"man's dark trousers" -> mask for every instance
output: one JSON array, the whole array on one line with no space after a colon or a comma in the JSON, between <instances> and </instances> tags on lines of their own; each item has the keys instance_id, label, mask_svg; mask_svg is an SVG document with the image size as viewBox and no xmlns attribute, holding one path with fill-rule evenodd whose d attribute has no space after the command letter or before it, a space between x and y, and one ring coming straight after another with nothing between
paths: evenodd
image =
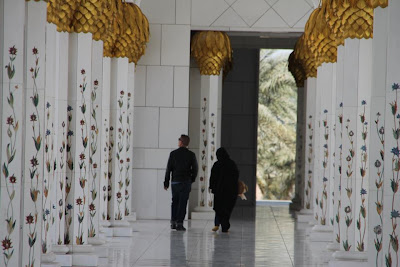
<instances>
[{"instance_id":1,"label":"man's dark trousers","mask_svg":"<svg viewBox=\"0 0 400 267\"><path fill-rule=\"evenodd\" d=\"M189 194L191 191L191 182L181 182L179 183L173 183L171 184L172 190L172 194L171 215L171 223L177 223L177 225L183 225L183 222L186 215L186 209L189 196Z\"/></svg>"}]
</instances>

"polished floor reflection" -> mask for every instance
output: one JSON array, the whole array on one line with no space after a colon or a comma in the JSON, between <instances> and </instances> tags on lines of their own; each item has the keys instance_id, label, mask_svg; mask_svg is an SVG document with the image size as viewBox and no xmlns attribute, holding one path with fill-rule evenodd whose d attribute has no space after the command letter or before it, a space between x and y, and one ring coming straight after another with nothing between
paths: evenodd
<instances>
[{"instance_id":1,"label":"polished floor reflection","mask_svg":"<svg viewBox=\"0 0 400 267\"><path fill-rule=\"evenodd\" d=\"M169 222L165 220L140 220L134 223L134 237L129 239L119 238L114 238L108 241L110 246L108 263L103 265L113 267L138 266L219 266L223 267L238 266L324 266L310 256L310 249L306 240L305 227L299 227L289 212L288 204L282 205L268 205L258 206L254 209L242 209L238 208L235 212L235 218L231 221L232 226L229 233L212 232L213 221L200 220L185 222L186 232L179 232L169 229Z\"/></svg>"}]
</instances>

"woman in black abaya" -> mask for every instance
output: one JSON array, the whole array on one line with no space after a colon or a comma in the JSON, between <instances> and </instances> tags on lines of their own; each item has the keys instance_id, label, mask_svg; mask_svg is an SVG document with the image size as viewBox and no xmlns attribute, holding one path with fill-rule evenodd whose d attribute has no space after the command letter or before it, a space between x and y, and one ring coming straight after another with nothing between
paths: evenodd
<instances>
[{"instance_id":1,"label":"woman in black abaya","mask_svg":"<svg viewBox=\"0 0 400 267\"><path fill-rule=\"evenodd\" d=\"M222 232L228 232L230 225L229 220L237 199L238 193L238 186L239 172L236 163L232 160L230 158L226 150L222 147L216 151L217 160L212 167L210 181L210 187L211 191L214 195L214 209L216 213L214 231L218 231L220 224L222 228Z\"/></svg>"}]
</instances>

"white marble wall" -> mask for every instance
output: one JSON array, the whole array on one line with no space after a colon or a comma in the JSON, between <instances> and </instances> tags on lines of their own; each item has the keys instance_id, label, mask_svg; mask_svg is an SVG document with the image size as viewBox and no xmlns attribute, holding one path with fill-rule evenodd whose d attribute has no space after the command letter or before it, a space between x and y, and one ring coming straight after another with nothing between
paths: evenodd
<instances>
[{"instance_id":1,"label":"white marble wall","mask_svg":"<svg viewBox=\"0 0 400 267\"><path fill-rule=\"evenodd\" d=\"M142 1L141 8L149 19L151 36L145 54L138 63L136 70L133 129L135 129L133 139L133 148L135 156L133 160L133 177L132 208L136 210L138 218L157 219L170 219L171 190L165 191L163 187L164 175L169 153L178 147L178 139L181 134L188 134L189 106L189 75L190 53L190 1L180 1L180 3L173 1ZM189 149L193 146L189 145Z\"/></svg>"}]
</instances>

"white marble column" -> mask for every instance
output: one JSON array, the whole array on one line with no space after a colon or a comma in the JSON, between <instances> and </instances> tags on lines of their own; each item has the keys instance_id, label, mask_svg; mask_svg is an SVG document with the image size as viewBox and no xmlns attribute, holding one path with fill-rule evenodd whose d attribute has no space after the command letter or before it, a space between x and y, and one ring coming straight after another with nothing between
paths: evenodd
<instances>
[{"instance_id":1,"label":"white marble column","mask_svg":"<svg viewBox=\"0 0 400 267\"><path fill-rule=\"evenodd\" d=\"M58 135L56 131L57 127L57 115L56 110L57 106L56 101L57 90L55 90L56 84L56 55L57 51L56 46L56 25L48 24L44 21L46 32L46 66L45 71L46 83L43 107L44 107L43 143L44 153L43 186L42 231L42 253L41 262L42 266L59 266L51 264L57 258L52 251L52 244L55 244L56 230L55 218L58 216L56 206L57 202L56 197L56 171L57 143ZM44 12L40 15L46 17L46 6L44 6ZM34 16L33 20L37 21L38 16Z\"/></svg>"},{"instance_id":2,"label":"white marble column","mask_svg":"<svg viewBox=\"0 0 400 267\"><path fill-rule=\"evenodd\" d=\"M334 243L329 247L333 250L339 250L340 248L341 239L340 222L343 218L342 216L343 214L341 202L342 189L343 171L343 139L342 139L345 128L344 129L343 116L343 92L344 48L343 46L338 46L337 54L336 73L336 77L333 78L336 79L336 99L335 104L336 114L335 119L336 123L335 130L335 147L334 166L335 164L334 173L335 171L334 188L333 190L334 194L333 213L334 219Z\"/></svg>"},{"instance_id":3,"label":"white marble column","mask_svg":"<svg viewBox=\"0 0 400 267\"><path fill-rule=\"evenodd\" d=\"M27 25L25 39L26 44L25 59L26 57L24 88L20 88L25 91L23 98L15 98L11 102L18 102L26 107L20 106L18 109L24 113L24 120L15 125L19 126L21 133L24 132L24 146L17 142L15 146L20 146L24 150L22 165L25 174L23 196L21 205L24 211L21 220L21 225L23 225L23 234L21 235L22 249L27 252L21 254L22 265L26 265L31 266L40 261L41 252L46 254L48 246L42 237L46 237L50 226L46 221L46 214L50 215L50 209L45 211L46 200L48 196L47 183L49 180L45 175L45 164L44 152L46 144L45 137L45 119L46 55L45 35L46 27L46 3L42 2L26 2ZM12 143L6 150L11 152L9 159L9 162L13 154ZM15 199L19 198L17 193Z\"/></svg>"},{"instance_id":4,"label":"white marble column","mask_svg":"<svg viewBox=\"0 0 400 267\"><path fill-rule=\"evenodd\" d=\"M66 180L67 174L66 172L70 165L67 162L67 153L70 148L67 139L70 140L71 137L68 130L68 115L67 111L68 103L68 89L69 85L68 76L68 53L69 33L60 32L56 32L56 60L55 73L53 79L55 79L55 112L54 116L57 116L55 127L57 134L57 141L55 145L56 155L56 184L55 188L57 201L56 200L57 214L55 221L55 226L56 230L55 239L55 243L51 248L56 254L56 260L65 266L72 265L72 260L70 256L65 255L69 250L65 243L66 237L66 225L70 224L69 220L72 220L72 204L68 205L67 200L71 186L71 180ZM48 28L55 28L55 25L47 25Z\"/></svg>"},{"instance_id":5,"label":"white marble column","mask_svg":"<svg viewBox=\"0 0 400 267\"><path fill-rule=\"evenodd\" d=\"M372 57L373 63L372 91L371 94L371 115L370 119L371 125L369 163L370 174L369 179L369 196L368 200L369 209L368 220L369 224L368 231L369 238L368 239L368 266L384 266L384 256L387 250L383 251L383 219L384 215L383 210L384 183L388 183L390 179L384 179L385 129L385 119L391 119L392 114L387 112L387 107L385 102L386 88L387 53L388 21L388 9L377 8L374 12L374 33ZM391 129L388 129L389 134Z\"/></svg>"},{"instance_id":6,"label":"white marble column","mask_svg":"<svg viewBox=\"0 0 400 267\"><path fill-rule=\"evenodd\" d=\"M130 225L125 219L125 176L126 170L125 166L126 156L126 130L127 106L128 69L128 58L113 58L111 61L111 81L110 104L110 155L109 170L111 190L111 198L109 202L108 210L110 217L110 222L113 229L113 236L132 236L132 229L126 227Z\"/></svg>"},{"instance_id":7,"label":"white marble column","mask_svg":"<svg viewBox=\"0 0 400 267\"><path fill-rule=\"evenodd\" d=\"M68 230L66 234L66 243L72 245L72 264L84 266L97 266L98 257L91 253L93 249L88 243L89 201L89 192L88 188L89 172L89 155L90 146L89 142L90 128L90 94L92 86L91 77L91 67L92 41L91 34L80 34L72 33L69 37L69 67L68 110L68 135L67 163L68 161L67 180L70 186L67 202L72 208L69 212L70 217L66 217Z\"/></svg>"},{"instance_id":8,"label":"white marble column","mask_svg":"<svg viewBox=\"0 0 400 267\"><path fill-rule=\"evenodd\" d=\"M199 165L199 175L198 173L199 181L199 201L198 205L195 209L196 212L203 212L212 211L213 203L213 196L208 190L211 171L212 166L216 160L216 150L218 149L217 144L220 144L220 136L219 131L220 131L218 109L221 103L219 98L222 96L222 71L220 76L216 76L212 75L208 76L204 75L201 76L200 115L200 136L199 157L198 161ZM192 212L192 218L194 215L196 219L198 214ZM206 216L213 218L213 213Z\"/></svg>"},{"instance_id":9,"label":"white marble column","mask_svg":"<svg viewBox=\"0 0 400 267\"><path fill-rule=\"evenodd\" d=\"M125 200L125 216L128 221L136 221L136 213L132 209L132 197L131 199L132 192L133 170L132 165L134 156L132 147L133 141L133 131L134 133L133 124L133 117L134 99L135 77L135 63L129 63L128 68L128 78L127 93L127 97L126 126L126 143L125 147L126 151L125 170L125 192L124 196Z\"/></svg>"},{"instance_id":10,"label":"white marble column","mask_svg":"<svg viewBox=\"0 0 400 267\"><path fill-rule=\"evenodd\" d=\"M326 245L332 241L333 231L332 223L333 223L332 195L331 188L334 178L334 174L333 165L334 161L333 154L335 141L334 134L336 92L333 86L333 77L336 77L336 68L335 64L329 63L324 63L318 68L317 85L317 92L320 96L320 103L317 107L316 113L321 117L315 122L320 125L319 130L319 138L315 140L319 143L318 149L315 150L315 156L319 163L319 168L317 165L317 170L314 177L314 184L316 188L315 203L316 217L317 223L314 227L310 236L310 240L318 243L312 244L317 249L325 249Z\"/></svg>"},{"instance_id":11,"label":"white marble column","mask_svg":"<svg viewBox=\"0 0 400 267\"><path fill-rule=\"evenodd\" d=\"M386 94L385 115L385 138L384 173L383 196L383 209L382 213L383 217L382 243L383 263L387 266L399 266L400 262L399 247L398 243L400 230L398 226L400 218L400 196L399 192L400 176L400 152L400 128L399 124L400 120L399 104L400 96L399 86L400 82L399 72L400 66L400 53L398 45L400 41L399 28L400 19L399 15L400 7L400 2L396 1L389 1L389 5L387 8L388 23L387 30L387 50L386 55L387 59L386 80L386 85L385 90Z\"/></svg>"},{"instance_id":12,"label":"white marble column","mask_svg":"<svg viewBox=\"0 0 400 267\"><path fill-rule=\"evenodd\" d=\"M90 244L97 245L104 244L104 241L100 240L99 237L101 214L99 209L101 200L100 197L100 193L102 189L100 181L101 179L101 134L100 130L102 126L102 103L103 81L103 41L93 41L92 44L92 83L90 95L90 120L88 120L89 132L89 180L88 178L89 195L88 199L89 203L88 232Z\"/></svg>"},{"instance_id":13,"label":"white marble column","mask_svg":"<svg viewBox=\"0 0 400 267\"><path fill-rule=\"evenodd\" d=\"M101 132L101 177L99 181L101 190L100 197L99 215L101 216L101 225L107 228L110 224L108 220L109 177L108 164L109 166L109 135L110 101L110 76L111 58L103 58L103 62L102 64L103 68L102 83L103 84L102 88L101 101L101 109L102 117L100 130Z\"/></svg>"},{"instance_id":14,"label":"white marble column","mask_svg":"<svg viewBox=\"0 0 400 267\"><path fill-rule=\"evenodd\" d=\"M1 116L1 189L0 215L3 219L0 224L0 232L2 247L2 253L1 258L2 266L10 267L22 265L22 251L20 251L20 241L23 237L20 234L19 227L26 224L26 218L20 217L25 215L21 210L21 186L26 186L22 184L22 166L26 165L23 161L23 146L19 145L24 141L22 138L23 116L25 105L23 82L24 65L24 22L25 12L25 2L6 0L0 4L1 11L3 15L0 19L2 26L1 52L2 56L1 68L2 70L2 83L0 112ZM37 242L34 246L38 247L40 236L39 224L34 232ZM33 191L34 200L40 198L39 191ZM39 222L35 216L32 220L36 226ZM36 253L34 257L38 257L41 249L36 249ZM41 205L37 205L38 217ZM32 217L36 215L33 208L33 212Z\"/></svg>"},{"instance_id":15,"label":"white marble column","mask_svg":"<svg viewBox=\"0 0 400 267\"><path fill-rule=\"evenodd\" d=\"M370 108L371 92L372 62L371 58L372 52L372 40L345 39L343 90L343 121L345 128L343 135L343 154L342 169L343 173L342 182L341 206L343 214L340 224L341 238L341 250L334 253L335 260L332 262L333 266L356 259L366 262L366 255L368 235L368 188L369 164L368 160L370 127Z\"/></svg>"},{"instance_id":16,"label":"white marble column","mask_svg":"<svg viewBox=\"0 0 400 267\"><path fill-rule=\"evenodd\" d=\"M315 201L313 196L314 190L313 191L314 185L314 171L314 159L315 155L314 146L314 137L316 101L316 78L308 78L305 82L304 90L306 90L306 102L307 104L305 113L306 113L305 123L306 127L304 155L305 172L304 175L305 179L304 184L304 206L302 210L297 214L297 220L300 222L309 222L314 220L313 211Z\"/></svg>"}]
</instances>

